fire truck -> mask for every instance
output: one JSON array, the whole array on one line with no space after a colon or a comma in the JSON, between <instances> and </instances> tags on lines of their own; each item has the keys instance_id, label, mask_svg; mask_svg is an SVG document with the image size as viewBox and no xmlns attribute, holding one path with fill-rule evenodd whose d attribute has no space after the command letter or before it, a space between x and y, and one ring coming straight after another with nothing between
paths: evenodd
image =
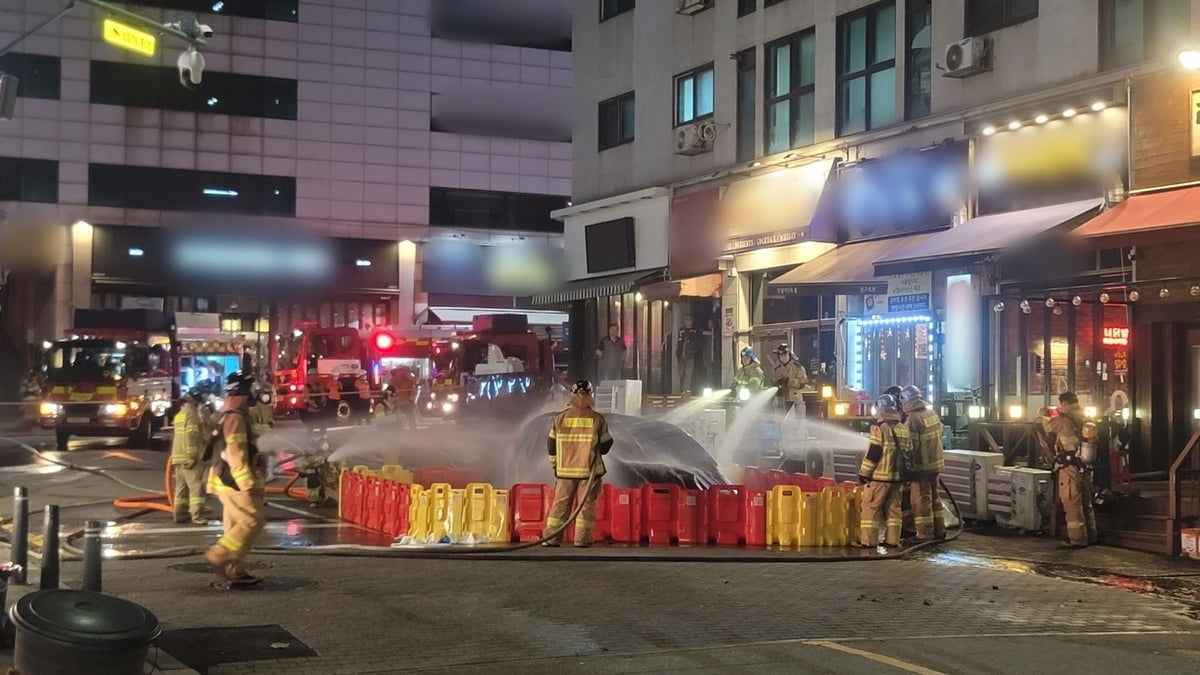
<instances>
[{"instance_id":1,"label":"fire truck","mask_svg":"<svg viewBox=\"0 0 1200 675\"><path fill-rule=\"evenodd\" d=\"M52 343L47 353L45 386L39 408L39 422L42 427L54 430L58 449L65 450L70 436L126 436L136 447L147 447L154 432L164 426L167 414L179 392L174 347L176 343L173 317L158 311L142 310L75 310L73 326L65 337Z\"/></svg>"},{"instance_id":2,"label":"fire truck","mask_svg":"<svg viewBox=\"0 0 1200 675\"><path fill-rule=\"evenodd\" d=\"M298 325L287 339L281 338L275 366L276 393L275 410L277 415L290 415L298 413L305 405L303 394L310 370L316 370L323 383L331 387L336 383L336 391L353 391L355 378L364 370L371 371L373 365L367 342L358 329L347 327L322 327L317 323Z\"/></svg>"}]
</instances>

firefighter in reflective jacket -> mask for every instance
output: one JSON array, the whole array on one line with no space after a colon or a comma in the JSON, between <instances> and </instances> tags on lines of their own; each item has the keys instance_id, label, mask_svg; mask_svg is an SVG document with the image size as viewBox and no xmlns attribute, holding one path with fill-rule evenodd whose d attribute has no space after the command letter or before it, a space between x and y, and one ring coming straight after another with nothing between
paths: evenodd
<instances>
[{"instance_id":1,"label":"firefighter in reflective jacket","mask_svg":"<svg viewBox=\"0 0 1200 675\"><path fill-rule=\"evenodd\" d=\"M208 436L197 405L204 393L195 388L186 393L182 400L180 409L173 419L174 436L172 442L171 459L174 485L173 504L174 519L176 523L208 524L202 513L205 503L204 480L204 465L200 459Z\"/></svg>"},{"instance_id":2,"label":"firefighter in reflective jacket","mask_svg":"<svg viewBox=\"0 0 1200 675\"><path fill-rule=\"evenodd\" d=\"M1080 452L1088 425L1076 394L1064 391L1059 397L1058 415L1052 417L1047 410L1039 411L1039 418L1045 430L1056 435L1056 451L1055 468L1058 496L1064 510L1068 539L1065 546L1071 548L1081 548L1097 541L1098 537L1094 512L1091 463Z\"/></svg>"},{"instance_id":3,"label":"firefighter in reflective jacket","mask_svg":"<svg viewBox=\"0 0 1200 675\"><path fill-rule=\"evenodd\" d=\"M746 389L751 393L755 393L763 389L764 374L761 366L757 360L755 350L751 347L745 347L740 351L741 366L736 372L734 378L734 390ZM735 395L740 392L735 391Z\"/></svg>"},{"instance_id":4,"label":"firefighter in reflective jacket","mask_svg":"<svg viewBox=\"0 0 1200 675\"><path fill-rule=\"evenodd\" d=\"M930 409L919 387L907 384L901 391L900 400L905 416L905 425L909 432L913 446L912 480L909 485L909 496L918 540L941 539L945 537L945 526L944 515L938 489L939 475L944 468L943 424L937 413Z\"/></svg>"},{"instance_id":5,"label":"firefighter in reflective jacket","mask_svg":"<svg viewBox=\"0 0 1200 675\"><path fill-rule=\"evenodd\" d=\"M583 503L575 524L575 547L589 547L593 540L596 506L601 490L605 466L602 458L612 447L613 442L604 416L593 409L593 387L586 379L575 383L568 408L555 419L548 436L548 450L550 461L555 470L556 480L554 502L546 523L545 536L550 536L542 545L555 547L561 544L563 530L576 497ZM594 476L589 487L589 476Z\"/></svg>"},{"instance_id":6,"label":"firefighter in reflective jacket","mask_svg":"<svg viewBox=\"0 0 1200 675\"><path fill-rule=\"evenodd\" d=\"M315 370L310 370L307 375L307 381L304 387L304 408L301 412L301 418L311 431L316 430L325 431L331 405L331 397L325 383L321 382L319 373Z\"/></svg>"},{"instance_id":7,"label":"firefighter in reflective jacket","mask_svg":"<svg viewBox=\"0 0 1200 675\"><path fill-rule=\"evenodd\" d=\"M274 419L273 410L271 404L271 395L269 391L262 389L257 394L255 404L251 407L249 415L255 434L260 438L265 434L274 428Z\"/></svg>"},{"instance_id":8,"label":"firefighter in reflective jacket","mask_svg":"<svg viewBox=\"0 0 1200 675\"><path fill-rule=\"evenodd\" d=\"M779 388L778 396L785 402L787 409L791 409L793 405L804 403L801 392L808 382L807 370L794 358L787 343L782 343L774 351L779 364L774 368L775 383Z\"/></svg>"},{"instance_id":9,"label":"firefighter in reflective jacket","mask_svg":"<svg viewBox=\"0 0 1200 675\"><path fill-rule=\"evenodd\" d=\"M886 528L882 544L889 547L899 547L902 524L902 482L900 453L910 453L912 446L908 428L902 424L899 404L893 396L885 394L876 401L877 423L871 427L869 447L859 469L859 481L865 485L861 501L860 522L860 540L851 544L858 547L874 547L879 544L879 520L886 518Z\"/></svg>"},{"instance_id":10,"label":"firefighter in reflective jacket","mask_svg":"<svg viewBox=\"0 0 1200 675\"><path fill-rule=\"evenodd\" d=\"M216 494L223 507L223 534L205 554L205 559L222 573L232 586L252 585L261 581L261 577L250 574L246 566L246 559L264 525L263 500L265 489L265 471L257 450L256 439L248 413L253 377L239 371L227 376L225 408L220 421L220 434L212 448L213 454L220 453L214 459L208 482L210 492Z\"/></svg>"}]
</instances>

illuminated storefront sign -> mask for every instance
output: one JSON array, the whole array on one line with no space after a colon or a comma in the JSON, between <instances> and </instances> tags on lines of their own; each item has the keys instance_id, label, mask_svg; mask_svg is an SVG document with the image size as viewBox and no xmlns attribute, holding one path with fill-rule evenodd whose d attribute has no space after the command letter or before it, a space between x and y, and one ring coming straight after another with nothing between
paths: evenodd
<instances>
[{"instance_id":1,"label":"illuminated storefront sign","mask_svg":"<svg viewBox=\"0 0 1200 675\"><path fill-rule=\"evenodd\" d=\"M971 275L954 275L948 277L946 283L946 332L943 365L947 390L953 392L970 391L978 387L980 356L979 326L981 321L981 303L979 294L975 288L975 277Z\"/></svg>"},{"instance_id":2,"label":"illuminated storefront sign","mask_svg":"<svg viewBox=\"0 0 1200 675\"><path fill-rule=\"evenodd\" d=\"M1102 336L1102 344L1106 346L1128 346L1129 342L1129 329L1124 327L1104 326Z\"/></svg>"}]
</instances>

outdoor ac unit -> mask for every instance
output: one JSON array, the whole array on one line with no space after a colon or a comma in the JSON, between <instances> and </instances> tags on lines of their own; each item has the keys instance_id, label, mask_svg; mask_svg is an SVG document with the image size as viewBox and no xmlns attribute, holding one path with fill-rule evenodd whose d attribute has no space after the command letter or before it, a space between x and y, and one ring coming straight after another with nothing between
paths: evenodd
<instances>
[{"instance_id":1,"label":"outdoor ac unit","mask_svg":"<svg viewBox=\"0 0 1200 675\"><path fill-rule=\"evenodd\" d=\"M990 70L990 39L985 37L969 37L946 46L943 58L944 67L943 76L947 77L962 78Z\"/></svg>"},{"instance_id":2,"label":"outdoor ac unit","mask_svg":"<svg viewBox=\"0 0 1200 675\"><path fill-rule=\"evenodd\" d=\"M944 452L945 466L941 478L959 506L962 517L978 520L990 520L988 499L989 479L1003 463L1004 455L999 453L949 449Z\"/></svg>"},{"instance_id":3,"label":"outdoor ac unit","mask_svg":"<svg viewBox=\"0 0 1200 675\"><path fill-rule=\"evenodd\" d=\"M641 416L641 404L642 400L640 380L604 380L595 387L594 398L594 407L598 412L637 416Z\"/></svg>"},{"instance_id":4,"label":"outdoor ac unit","mask_svg":"<svg viewBox=\"0 0 1200 675\"><path fill-rule=\"evenodd\" d=\"M678 127L675 131L676 137L675 142L676 146L675 153L682 155L695 155L711 151L716 134L716 125L711 122L702 122Z\"/></svg>"},{"instance_id":5,"label":"outdoor ac unit","mask_svg":"<svg viewBox=\"0 0 1200 675\"><path fill-rule=\"evenodd\" d=\"M676 13L680 14L691 15L698 13L712 6L712 0L676 0Z\"/></svg>"},{"instance_id":6,"label":"outdoor ac unit","mask_svg":"<svg viewBox=\"0 0 1200 675\"><path fill-rule=\"evenodd\" d=\"M1027 532L1039 532L1047 529L1049 522L1051 493L1050 489L1051 471L1022 467L998 467L989 479L988 488L988 507L997 524Z\"/></svg>"}]
</instances>

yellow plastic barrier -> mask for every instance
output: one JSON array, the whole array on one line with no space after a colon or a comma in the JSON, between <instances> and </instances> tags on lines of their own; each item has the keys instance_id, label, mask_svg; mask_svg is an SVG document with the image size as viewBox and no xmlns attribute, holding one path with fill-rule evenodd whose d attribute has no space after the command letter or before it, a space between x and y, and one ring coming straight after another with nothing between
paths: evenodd
<instances>
[{"instance_id":1,"label":"yellow plastic barrier","mask_svg":"<svg viewBox=\"0 0 1200 675\"><path fill-rule=\"evenodd\" d=\"M805 547L815 547L821 545L822 520L821 515L821 494L816 492L802 492L800 500L799 520L800 526L800 532L799 545Z\"/></svg>"},{"instance_id":2,"label":"yellow plastic barrier","mask_svg":"<svg viewBox=\"0 0 1200 675\"><path fill-rule=\"evenodd\" d=\"M379 472L380 477L398 483L412 484L414 479L412 472L399 465L383 465Z\"/></svg>"},{"instance_id":3,"label":"yellow plastic barrier","mask_svg":"<svg viewBox=\"0 0 1200 675\"><path fill-rule=\"evenodd\" d=\"M785 547L800 545L802 536L801 507L803 493L798 486L778 485L771 490L771 507L772 515L768 543Z\"/></svg>"},{"instance_id":4,"label":"yellow plastic barrier","mask_svg":"<svg viewBox=\"0 0 1200 675\"><path fill-rule=\"evenodd\" d=\"M451 486L447 483L436 483L431 485L428 491L430 495L430 538L436 542L449 533L451 522L450 516L451 502Z\"/></svg>"},{"instance_id":5,"label":"yellow plastic barrier","mask_svg":"<svg viewBox=\"0 0 1200 675\"><path fill-rule=\"evenodd\" d=\"M353 468L353 472L362 474L368 477L379 477L380 474L379 470L370 469L367 465L357 465Z\"/></svg>"},{"instance_id":6,"label":"yellow plastic barrier","mask_svg":"<svg viewBox=\"0 0 1200 675\"><path fill-rule=\"evenodd\" d=\"M465 506L463 534L473 536L477 540L489 537L492 526L494 503L494 490L491 484L483 483L469 483L465 489Z\"/></svg>"},{"instance_id":7,"label":"yellow plastic barrier","mask_svg":"<svg viewBox=\"0 0 1200 675\"><path fill-rule=\"evenodd\" d=\"M491 521L488 535L492 543L508 543L511 539L511 529L509 517L509 490L493 490L492 498Z\"/></svg>"},{"instance_id":8,"label":"yellow plastic barrier","mask_svg":"<svg viewBox=\"0 0 1200 675\"><path fill-rule=\"evenodd\" d=\"M847 527L848 517L847 496L844 490L839 486L827 486L820 494L820 507L822 519L820 546L845 546L849 544L849 531Z\"/></svg>"},{"instance_id":9,"label":"yellow plastic barrier","mask_svg":"<svg viewBox=\"0 0 1200 675\"><path fill-rule=\"evenodd\" d=\"M860 536L860 522L863 488L861 485L856 487L851 491L846 493L846 511L847 515L846 522L848 541L858 541Z\"/></svg>"},{"instance_id":10,"label":"yellow plastic barrier","mask_svg":"<svg viewBox=\"0 0 1200 675\"><path fill-rule=\"evenodd\" d=\"M411 500L409 510L409 535L418 541L426 541L430 535L431 497L431 491L423 489L420 485L413 485L410 492Z\"/></svg>"}]
</instances>

